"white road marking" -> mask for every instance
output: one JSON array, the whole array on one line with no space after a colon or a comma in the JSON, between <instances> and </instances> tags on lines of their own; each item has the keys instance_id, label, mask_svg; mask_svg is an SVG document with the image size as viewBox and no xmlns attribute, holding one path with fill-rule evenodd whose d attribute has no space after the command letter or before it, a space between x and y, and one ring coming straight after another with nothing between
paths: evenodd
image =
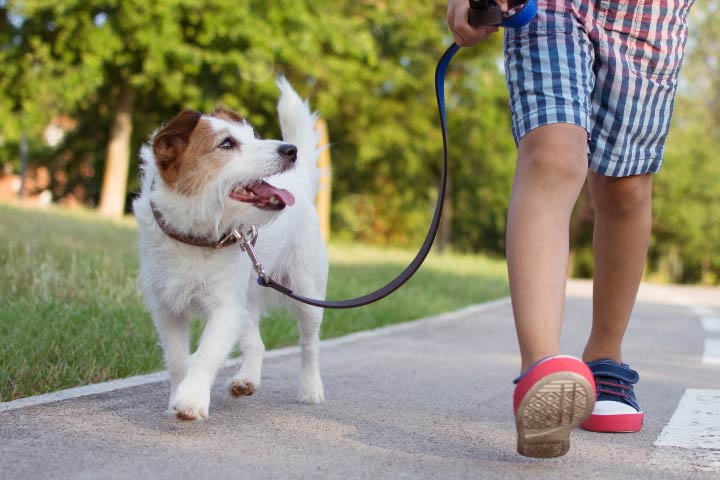
<instances>
[{"instance_id":1,"label":"white road marking","mask_svg":"<svg viewBox=\"0 0 720 480\"><path fill-rule=\"evenodd\" d=\"M667 424L663 429L655 442L655 446L661 446L687 448L720 449L720 389L686 389L675 411Z\"/></svg>"},{"instance_id":2,"label":"white road marking","mask_svg":"<svg viewBox=\"0 0 720 480\"><path fill-rule=\"evenodd\" d=\"M654 450L649 457L648 464L666 471L681 471L685 470L689 467L695 472L703 472L720 473L720 451L707 449L691 449L667 447L661 447ZM714 477L701 476L697 474L689 478L716 478ZM662 478L682 478L677 476L660 477Z\"/></svg>"},{"instance_id":3,"label":"white road marking","mask_svg":"<svg viewBox=\"0 0 720 480\"><path fill-rule=\"evenodd\" d=\"M703 306L692 306L691 309L692 313L697 316L703 317L704 316L710 316L717 315L717 311L711 308Z\"/></svg>"},{"instance_id":4,"label":"white road marking","mask_svg":"<svg viewBox=\"0 0 720 480\"><path fill-rule=\"evenodd\" d=\"M683 449L692 450L693 463L699 466L715 470L720 467L720 403L720 390L714 389L686 389L675 412L654 443L658 447L674 447Z\"/></svg>"},{"instance_id":5,"label":"white road marking","mask_svg":"<svg viewBox=\"0 0 720 480\"><path fill-rule=\"evenodd\" d=\"M167 371L153 373L68 389L41 395L27 397L8 402L0 402L0 412L76 398L168 380ZM416 320L354 333L344 336L321 341L321 348L329 348L365 339L369 339L410 329L430 323L439 323L453 320L467 316L472 316L482 312L510 305L510 297L505 297L500 299L468 306L455 311ZM287 347L265 352L264 359L276 358L299 353L299 347ZM242 361L242 356L225 361L223 368L239 365Z\"/></svg>"},{"instance_id":6,"label":"white road marking","mask_svg":"<svg viewBox=\"0 0 720 480\"><path fill-rule=\"evenodd\" d=\"M702 317L701 322L704 330L708 332L716 332L720 333L720 317Z\"/></svg>"},{"instance_id":7,"label":"white road marking","mask_svg":"<svg viewBox=\"0 0 720 480\"><path fill-rule=\"evenodd\" d=\"M702 363L708 365L720 365L720 339L705 339L704 352L702 359Z\"/></svg>"}]
</instances>

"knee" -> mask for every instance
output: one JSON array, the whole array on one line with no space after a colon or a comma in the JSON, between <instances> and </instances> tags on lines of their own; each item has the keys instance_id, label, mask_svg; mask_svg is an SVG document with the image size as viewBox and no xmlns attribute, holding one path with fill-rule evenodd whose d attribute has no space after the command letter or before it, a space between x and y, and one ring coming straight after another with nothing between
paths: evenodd
<instances>
[{"instance_id":1,"label":"knee","mask_svg":"<svg viewBox=\"0 0 720 480\"><path fill-rule=\"evenodd\" d=\"M587 166L584 162L575 160L577 157L572 157L560 155L552 148L539 148L527 153L519 161L523 163L526 170L534 178L541 179L546 186L554 188L559 188L576 187L584 183L587 173Z\"/></svg>"},{"instance_id":2,"label":"knee","mask_svg":"<svg viewBox=\"0 0 720 480\"><path fill-rule=\"evenodd\" d=\"M590 180L590 189L593 205L597 214L601 215L626 216L650 211L652 188L651 174L616 178L593 174Z\"/></svg>"},{"instance_id":3,"label":"knee","mask_svg":"<svg viewBox=\"0 0 720 480\"><path fill-rule=\"evenodd\" d=\"M562 125L551 125L534 130L521 140L518 158L518 167L523 169L534 178L541 179L547 187L554 188L578 187L584 183L588 171L587 160L587 141L585 132L578 127Z\"/></svg>"}]
</instances>

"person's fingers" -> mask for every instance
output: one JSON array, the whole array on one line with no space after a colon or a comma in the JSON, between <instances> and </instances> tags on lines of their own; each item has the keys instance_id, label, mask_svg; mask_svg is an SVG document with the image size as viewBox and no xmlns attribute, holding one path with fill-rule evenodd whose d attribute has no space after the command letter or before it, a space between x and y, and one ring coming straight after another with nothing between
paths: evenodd
<instances>
[{"instance_id":1,"label":"person's fingers","mask_svg":"<svg viewBox=\"0 0 720 480\"><path fill-rule=\"evenodd\" d=\"M476 44L480 42L486 38L490 35L498 30L497 27L488 27L486 28L475 29L471 35L464 34L459 32L453 32L453 37L455 42L460 46L464 47L468 47Z\"/></svg>"},{"instance_id":2,"label":"person's fingers","mask_svg":"<svg viewBox=\"0 0 720 480\"><path fill-rule=\"evenodd\" d=\"M453 31L453 28L455 16L455 7L453 3L454 2L448 2L447 15L447 24L451 31Z\"/></svg>"},{"instance_id":3,"label":"person's fingers","mask_svg":"<svg viewBox=\"0 0 720 480\"><path fill-rule=\"evenodd\" d=\"M453 38L458 45L465 47L473 45L483 40L492 33L496 32L499 28L492 26L485 26L476 28L469 25L468 21L469 11L469 3L462 2L460 5L456 5L456 8L448 8L448 23L453 34Z\"/></svg>"}]
</instances>

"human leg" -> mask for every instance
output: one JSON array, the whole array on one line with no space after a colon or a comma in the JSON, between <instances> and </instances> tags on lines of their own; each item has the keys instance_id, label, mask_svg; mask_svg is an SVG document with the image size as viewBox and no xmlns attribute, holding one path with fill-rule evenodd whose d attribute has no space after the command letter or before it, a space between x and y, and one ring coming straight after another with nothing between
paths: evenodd
<instances>
[{"instance_id":1,"label":"human leg","mask_svg":"<svg viewBox=\"0 0 720 480\"><path fill-rule=\"evenodd\" d=\"M598 6L597 19L605 27L593 31L598 36L592 41L606 47L596 50L596 85L592 98L593 127L590 131L589 149L591 174L589 178L590 191L596 213L594 240L595 269L592 331L583 356L592 370L597 387L595 410L589 419L581 425L586 429L605 432L625 432L641 430L643 414L635 398L633 385L639 380L639 375L622 361L621 345L633 306L646 259L651 223L651 174L660 170L665 141L669 128L677 82L687 36L687 14L693 1L678 1L668 8L656 2L630 2L625 9L616 9L609 3Z\"/></svg>"},{"instance_id":2,"label":"human leg","mask_svg":"<svg viewBox=\"0 0 720 480\"><path fill-rule=\"evenodd\" d=\"M631 314L645 265L650 236L651 222L651 199L652 175L647 174L616 178L591 172L588 179L589 189L595 212L594 237L594 251L595 267L593 287L593 319L591 332L583 356L593 372L597 386L597 401L592 416L581 425L587 430L604 432L628 432L641 430L644 415L635 397L633 385L639 380L638 374L622 361L621 345Z\"/></svg>"},{"instance_id":3,"label":"human leg","mask_svg":"<svg viewBox=\"0 0 720 480\"><path fill-rule=\"evenodd\" d=\"M611 359L618 363L622 362L621 345L631 314L645 265L651 230L651 200L652 178L651 174L614 178L591 172L588 178L589 189L595 212L595 219L593 243L595 264L593 288L593 320L591 333L583 354L583 359L588 362L601 359Z\"/></svg>"},{"instance_id":4,"label":"human leg","mask_svg":"<svg viewBox=\"0 0 720 480\"><path fill-rule=\"evenodd\" d=\"M516 381L513 406L516 424L518 453L534 457L553 457L565 454L569 448L570 432L590 414L594 405L593 379L589 368L577 358L558 355L565 294L569 245L569 222L572 210L587 174L588 161L587 150L591 106L589 99L594 87L594 52L586 31L578 26L584 24L566 2L544 2L533 24L526 29L505 29L505 62L513 123L513 132L519 151L508 220L507 237L507 252L511 294L521 356L523 374Z\"/></svg>"},{"instance_id":5,"label":"human leg","mask_svg":"<svg viewBox=\"0 0 720 480\"><path fill-rule=\"evenodd\" d=\"M520 143L513 190L508 217L507 240L507 257L512 303L522 360L522 372L543 357L559 353L559 341L562 319L569 247L569 220L575 202L584 182L587 170L587 134L583 128L568 124L553 124L540 127L525 135Z\"/></svg>"},{"instance_id":6,"label":"human leg","mask_svg":"<svg viewBox=\"0 0 720 480\"><path fill-rule=\"evenodd\" d=\"M569 241L569 223L572 210L587 173L587 132L580 126L559 123L542 126L526 134L520 142L515 178L508 217L507 240L507 259L514 316L522 360L522 376L515 381L514 408L518 438L517 448L519 453L533 457L553 457L563 455L569 450L569 433L592 412L594 400L592 377L586 366L576 358L558 356L567 276Z\"/></svg>"}]
</instances>

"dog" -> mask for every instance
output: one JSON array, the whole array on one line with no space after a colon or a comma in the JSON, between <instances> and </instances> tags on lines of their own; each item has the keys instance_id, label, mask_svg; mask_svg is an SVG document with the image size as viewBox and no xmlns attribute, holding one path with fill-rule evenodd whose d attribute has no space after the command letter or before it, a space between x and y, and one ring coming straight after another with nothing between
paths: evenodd
<instances>
[{"instance_id":1,"label":"dog","mask_svg":"<svg viewBox=\"0 0 720 480\"><path fill-rule=\"evenodd\" d=\"M242 365L229 384L230 394L237 397L253 394L261 386L261 368L265 349L259 331L260 316L270 307L287 307L296 316L300 332L301 364L298 401L311 404L324 402L324 391L319 369L319 332L323 310L296 302L256 283L256 276L248 256L238 245L214 248L233 228L243 232L254 225L259 233L255 250L269 275L303 295L318 298L325 297L328 271L328 258L314 205L320 172L317 167L318 135L314 128L317 117L282 76L276 81L281 95L277 106L283 141L259 138L251 124L237 113L221 107L208 115L186 109L155 132L141 149L141 193L132 204L139 228L139 284L161 341L170 380L169 414L184 420L199 420L208 418L211 388L218 370L237 344L242 352ZM206 321L196 352L189 352L189 321L197 315Z\"/></svg>"}]
</instances>

